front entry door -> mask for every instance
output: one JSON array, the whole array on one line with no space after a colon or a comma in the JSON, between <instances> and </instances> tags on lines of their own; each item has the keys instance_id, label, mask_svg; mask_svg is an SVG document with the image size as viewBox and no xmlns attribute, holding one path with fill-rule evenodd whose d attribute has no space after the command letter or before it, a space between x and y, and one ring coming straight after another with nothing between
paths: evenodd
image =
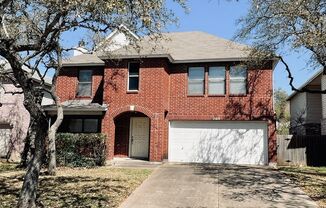
<instances>
[{"instance_id":1,"label":"front entry door","mask_svg":"<svg viewBox=\"0 0 326 208\"><path fill-rule=\"evenodd\" d=\"M130 153L130 157L139 158L148 158L149 142L149 118L145 117L131 117L130 120L130 146L131 148Z\"/></svg>"}]
</instances>

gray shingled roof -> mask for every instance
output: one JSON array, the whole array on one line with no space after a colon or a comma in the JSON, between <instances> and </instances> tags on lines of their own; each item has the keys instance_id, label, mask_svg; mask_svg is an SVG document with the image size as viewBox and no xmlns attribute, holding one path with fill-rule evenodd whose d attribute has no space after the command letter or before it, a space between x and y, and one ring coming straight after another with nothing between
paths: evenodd
<instances>
[{"instance_id":1,"label":"gray shingled roof","mask_svg":"<svg viewBox=\"0 0 326 208\"><path fill-rule=\"evenodd\" d=\"M208 33L200 32L177 32L173 33L163 33L161 38L156 40L148 36L144 37L137 45L137 47L130 45L121 49L112 52L109 56L102 52L98 52L98 56L104 59L108 57L119 58L149 57L168 57L173 64L178 62L219 61L239 60L246 59L249 53L248 46L217 37Z\"/></svg>"},{"instance_id":2,"label":"gray shingled roof","mask_svg":"<svg viewBox=\"0 0 326 208\"><path fill-rule=\"evenodd\" d=\"M7 61L3 60L0 60L0 64L2 64L2 68L1 66L0 69L2 72L10 72L12 70L10 65ZM52 84L52 78L48 76L45 76L44 79L45 84L49 86L53 85ZM32 77L35 81L40 82L41 80L40 76L35 72L32 76ZM23 66L23 68L26 72L30 73L31 71L31 69L30 69L25 66Z\"/></svg>"},{"instance_id":3,"label":"gray shingled roof","mask_svg":"<svg viewBox=\"0 0 326 208\"><path fill-rule=\"evenodd\" d=\"M65 61L64 66L83 65L100 65L105 63L101 60L109 59L142 58L166 57L173 63L205 62L214 61L237 61L246 59L249 53L249 46L237 43L203 32L185 32L163 33L162 38L154 39L152 37L146 36L139 41L136 45L130 45L112 52L95 51L97 53L79 55Z\"/></svg>"},{"instance_id":4,"label":"gray shingled roof","mask_svg":"<svg viewBox=\"0 0 326 208\"><path fill-rule=\"evenodd\" d=\"M63 65L66 66L77 66L75 65L82 66L102 66L104 65L104 61L99 58L98 57L97 55L93 54L82 54L80 55L71 57L63 60Z\"/></svg>"},{"instance_id":5,"label":"gray shingled roof","mask_svg":"<svg viewBox=\"0 0 326 208\"><path fill-rule=\"evenodd\" d=\"M310 84L313 82L319 77L319 80L316 81L320 82L321 77L318 76L322 75L323 71L323 69L321 69L319 70L311 77L299 87L298 86L298 90L301 90L305 88ZM298 95L298 92L297 91L293 91L287 98L286 100L288 101L292 99L297 93Z\"/></svg>"},{"instance_id":6,"label":"gray shingled roof","mask_svg":"<svg viewBox=\"0 0 326 208\"><path fill-rule=\"evenodd\" d=\"M68 100L61 103L61 104L65 112L66 111L106 111L107 109L107 105L104 104L102 105L98 103L92 103L92 100ZM57 110L56 105L47 105L49 106L45 106L45 111L55 111Z\"/></svg>"}]
</instances>

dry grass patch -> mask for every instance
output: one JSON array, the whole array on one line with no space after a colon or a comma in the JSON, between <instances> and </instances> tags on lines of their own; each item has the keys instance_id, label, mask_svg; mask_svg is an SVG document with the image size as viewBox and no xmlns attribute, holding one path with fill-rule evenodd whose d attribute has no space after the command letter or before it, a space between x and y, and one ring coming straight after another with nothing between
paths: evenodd
<instances>
[{"instance_id":1,"label":"dry grass patch","mask_svg":"<svg viewBox=\"0 0 326 208\"><path fill-rule=\"evenodd\" d=\"M288 176L298 185L305 191L308 196L309 196L318 203L320 207L326 208L326 167L280 167L281 172L285 173Z\"/></svg>"},{"instance_id":2,"label":"dry grass patch","mask_svg":"<svg viewBox=\"0 0 326 208\"><path fill-rule=\"evenodd\" d=\"M0 160L0 173L11 171L20 170L16 168L18 164L19 163L9 163L4 160Z\"/></svg>"},{"instance_id":3,"label":"dry grass patch","mask_svg":"<svg viewBox=\"0 0 326 208\"><path fill-rule=\"evenodd\" d=\"M118 207L121 202L131 194L133 190L137 187L151 174L152 170L148 169L115 168L109 167L100 167L91 169L81 168L60 168L58 171L56 176L48 176L42 175L40 178L40 184L38 200L38 205L41 207L51 207L53 208L62 207ZM0 173L0 197L1 207L14 207L18 196L19 196L19 190L22 184L23 175L20 173L4 172L6 173Z\"/></svg>"}]
</instances>

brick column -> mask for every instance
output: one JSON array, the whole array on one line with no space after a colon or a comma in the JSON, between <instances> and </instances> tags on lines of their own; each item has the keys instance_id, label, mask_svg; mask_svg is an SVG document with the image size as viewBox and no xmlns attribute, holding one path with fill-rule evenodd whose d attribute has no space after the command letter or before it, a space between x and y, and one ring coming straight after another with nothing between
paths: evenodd
<instances>
[{"instance_id":1,"label":"brick column","mask_svg":"<svg viewBox=\"0 0 326 208\"><path fill-rule=\"evenodd\" d=\"M162 145L163 147L164 133L164 115L160 113L155 113L153 117L151 118L150 133L150 149L149 160L152 161L162 161L163 159L163 150Z\"/></svg>"}]
</instances>

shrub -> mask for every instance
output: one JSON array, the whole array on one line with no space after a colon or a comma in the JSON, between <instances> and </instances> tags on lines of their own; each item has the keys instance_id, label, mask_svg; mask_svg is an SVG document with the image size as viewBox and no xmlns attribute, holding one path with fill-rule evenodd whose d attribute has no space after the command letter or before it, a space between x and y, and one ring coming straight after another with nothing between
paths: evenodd
<instances>
[{"instance_id":1,"label":"shrub","mask_svg":"<svg viewBox=\"0 0 326 208\"><path fill-rule=\"evenodd\" d=\"M64 133L58 133L56 137L56 144L57 162L59 166L85 167L100 166L105 165L106 151L105 145L106 137L104 134L96 133L89 134L85 134L79 133L80 134Z\"/></svg>"}]
</instances>

